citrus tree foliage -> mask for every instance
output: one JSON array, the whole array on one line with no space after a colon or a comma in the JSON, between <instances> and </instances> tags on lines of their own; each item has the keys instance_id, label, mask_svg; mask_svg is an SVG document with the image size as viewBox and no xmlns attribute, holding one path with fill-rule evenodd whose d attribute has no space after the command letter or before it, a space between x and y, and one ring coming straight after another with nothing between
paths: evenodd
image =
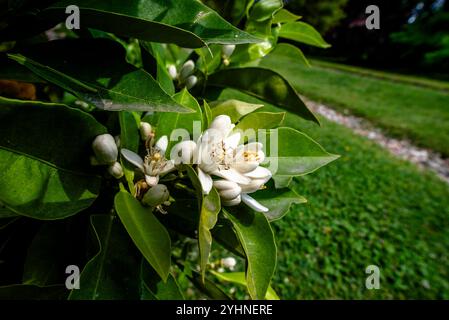
<instances>
[{"instance_id":1,"label":"citrus tree foliage","mask_svg":"<svg viewBox=\"0 0 449 320\"><path fill-rule=\"evenodd\" d=\"M41 1L9 1L0 24L2 44L0 76L3 85L24 86L34 93L20 98L8 91L0 99L0 233L2 261L7 271L1 274L0 296L12 298L111 299L180 299L205 296L212 299L228 299L223 287L227 281L239 285L254 299L278 299L270 283L275 270L277 249L271 223L287 214L293 204L305 203L305 199L289 188L292 178L313 172L337 158L305 134L282 125L286 110L318 124L317 119L287 80L277 73L274 61L308 64L300 50L290 45L277 45L280 37L323 48L328 46L314 28L283 8L282 1L237 1L223 14L229 21L199 1L113 0ZM210 259L215 246L221 246L245 264L234 272L220 272L222 267L233 270L236 261L232 257L216 261ZM76 5L80 12L80 29L64 29L68 5ZM225 98L237 90L260 100L260 104ZM66 270L73 270L73 265L80 269L79 287L66 281ZM263 107L264 102L279 106L281 112L267 112ZM242 135L247 129L263 133L261 138ZM183 142L175 134L183 128Z\"/></svg>"}]
</instances>

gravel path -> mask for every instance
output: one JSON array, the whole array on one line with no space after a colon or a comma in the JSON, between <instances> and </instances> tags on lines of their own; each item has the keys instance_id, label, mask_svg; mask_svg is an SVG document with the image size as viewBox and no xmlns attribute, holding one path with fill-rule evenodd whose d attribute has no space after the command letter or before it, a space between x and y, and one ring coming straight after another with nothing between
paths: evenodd
<instances>
[{"instance_id":1,"label":"gravel path","mask_svg":"<svg viewBox=\"0 0 449 320\"><path fill-rule=\"evenodd\" d=\"M303 97L304 101L310 109L331 121L342 125L352 130L357 134L366 137L380 145L394 155L402 159L406 160L415 164L422 168L426 168L435 172L445 182L449 183L449 159L443 159L440 154L430 150L414 146L409 140L405 140L393 138L386 136L380 129L376 128L366 120L355 116L342 114L323 104L315 102Z\"/></svg>"}]
</instances>

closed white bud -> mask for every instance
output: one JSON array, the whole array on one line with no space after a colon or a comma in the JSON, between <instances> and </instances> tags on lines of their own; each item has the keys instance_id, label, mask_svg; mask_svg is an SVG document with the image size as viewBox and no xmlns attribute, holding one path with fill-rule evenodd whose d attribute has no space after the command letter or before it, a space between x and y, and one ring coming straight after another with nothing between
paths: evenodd
<instances>
[{"instance_id":1,"label":"closed white bud","mask_svg":"<svg viewBox=\"0 0 449 320\"><path fill-rule=\"evenodd\" d=\"M168 189L165 185L161 184L157 184L146 192L142 200L142 204L147 205L145 206L155 207L160 205L169 200L169 193Z\"/></svg>"},{"instance_id":2,"label":"closed white bud","mask_svg":"<svg viewBox=\"0 0 449 320\"><path fill-rule=\"evenodd\" d=\"M237 263L236 259L232 257L226 257L228 258L221 259L221 262L222 266L231 270L233 270L235 267Z\"/></svg>"},{"instance_id":3,"label":"closed white bud","mask_svg":"<svg viewBox=\"0 0 449 320\"><path fill-rule=\"evenodd\" d=\"M189 90L194 87L197 83L198 82L198 78L196 76L192 75L193 76L189 76L186 80L185 84L187 89Z\"/></svg>"},{"instance_id":4,"label":"closed white bud","mask_svg":"<svg viewBox=\"0 0 449 320\"><path fill-rule=\"evenodd\" d=\"M228 58L231 57L231 56L236 48L236 46L234 45L224 45L222 48L222 52L223 56Z\"/></svg>"},{"instance_id":5,"label":"closed white bud","mask_svg":"<svg viewBox=\"0 0 449 320\"><path fill-rule=\"evenodd\" d=\"M141 122L140 125L140 132L141 138L143 141L147 141L152 135L153 134L152 130L152 126L149 123L145 122Z\"/></svg>"},{"instance_id":6,"label":"closed white bud","mask_svg":"<svg viewBox=\"0 0 449 320\"><path fill-rule=\"evenodd\" d=\"M92 148L94 152L95 156L100 164L107 164L111 165L115 163L117 159L118 155L118 149L115 140L113 136L109 134L104 134L96 137L92 144Z\"/></svg>"},{"instance_id":7,"label":"closed white bud","mask_svg":"<svg viewBox=\"0 0 449 320\"><path fill-rule=\"evenodd\" d=\"M170 65L168 68L168 73L171 79L174 80L177 78L178 74L177 75L177 70L175 65Z\"/></svg>"},{"instance_id":8,"label":"closed white bud","mask_svg":"<svg viewBox=\"0 0 449 320\"><path fill-rule=\"evenodd\" d=\"M183 80L187 79L189 76L193 74L195 67L195 63L191 60L187 60L189 61L185 62L181 69L180 74L180 78Z\"/></svg>"},{"instance_id":9,"label":"closed white bud","mask_svg":"<svg viewBox=\"0 0 449 320\"><path fill-rule=\"evenodd\" d=\"M123 178L124 173L123 169L119 162L115 162L114 164L108 167L108 173L112 176L117 179L120 179L122 176Z\"/></svg>"}]
</instances>

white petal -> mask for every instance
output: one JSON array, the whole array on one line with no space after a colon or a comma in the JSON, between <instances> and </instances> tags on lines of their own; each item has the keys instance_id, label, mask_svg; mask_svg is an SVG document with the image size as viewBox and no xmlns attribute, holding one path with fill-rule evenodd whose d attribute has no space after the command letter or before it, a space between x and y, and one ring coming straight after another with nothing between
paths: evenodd
<instances>
[{"instance_id":1,"label":"white petal","mask_svg":"<svg viewBox=\"0 0 449 320\"><path fill-rule=\"evenodd\" d=\"M258 167L253 170L253 171L246 173L244 175L252 179L268 179L267 182L272 175L271 171L266 168L259 166Z\"/></svg>"},{"instance_id":2,"label":"white petal","mask_svg":"<svg viewBox=\"0 0 449 320\"><path fill-rule=\"evenodd\" d=\"M251 172L255 170L258 166L259 168L259 162L255 161L251 162L243 161L239 161L239 159L236 159L237 162L234 164L233 165L234 168L240 172L246 175Z\"/></svg>"},{"instance_id":3,"label":"white petal","mask_svg":"<svg viewBox=\"0 0 449 320\"><path fill-rule=\"evenodd\" d=\"M145 180L147 184L151 187L153 187L157 185L159 181L159 176L153 176L145 175Z\"/></svg>"},{"instance_id":4,"label":"white petal","mask_svg":"<svg viewBox=\"0 0 449 320\"><path fill-rule=\"evenodd\" d=\"M192 74L195 68L195 64L193 60L189 60L185 62L180 71L180 77L183 81L184 80Z\"/></svg>"},{"instance_id":5,"label":"white petal","mask_svg":"<svg viewBox=\"0 0 449 320\"><path fill-rule=\"evenodd\" d=\"M198 166L198 176L201 183L204 194L208 195L211 189L212 189L213 183L212 179L209 174L204 173Z\"/></svg>"},{"instance_id":6,"label":"white petal","mask_svg":"<svg viewBox=\"0 0 449 320\"><path fill-rule=\"evenodd\" d=\"M237 183L243 185L249 184L252 180L250 178L246 177L235 169L231 168L232 169L224 170L215 170L212 174L217 176Z\"/></svg>"},{"instance_id":7,"label":"white petal","mask_svg":"<svg viewBox=\"0 0 449 320\"><path fill-rule=\"evenodd\" d=\"M240 195L241 193L241 188L239 187L234 189L223 190L219 192L220 198L226 201L234 199Z\"/></svg>"},{"instance_id":8,"label":"white petal","mask_svg":"<svg viewBox=\"0 0 449 320\"><path fill-rule=\"evenodd\" d=\"M241 138L241 134L238 132L236 133L231 135L227 137L224 141L226 146L232 149L236 149L238 146Z\"/></svg>"},{"instance_id":9,"label":"white petal","mask_svg":"<svg viewBox=\"0 0 449 320\"><path fill-rule=\"evenodd\" d=\"M176 66L172 65L171 64L168 68L168 72L172 80L175 80L177 77L177 71Z\"/></svg>"},{"instance_id":10,"label":"white petal","mask_svg":"<svg viewBox=\"0 0 449 320\"><path fill-rule=\"evenodd\" d=\"M142 158L137 154L127 149L121 149L121 153L124 158L129 162L135 166L141 171L144 172L144 163Z\"/></svg>"},{"instance_id":11,"label":"white petal","mask_svg":"<svg viewBox=\"0 0 449 320\"><path fill-rule=\"evenodd\" d=\"M166 136L162 136L156 143L155 148L157 148L161 154L163 156L164 156L168 146L168 137Z\"/></svg>"},{"instance_id":12,"label":"white petal","mask_svg":"<svg viewBox=\"0 0 449 320\"><path fill-rule=\"evenodd\" d=\"M243 193L252 193L260 190L264 185L267 181L266 179L252 179L250 183L246 185L242 185L241 188Z\"/></svg>"},{"instance_id":13,"label":"white petal","mask_svg":"<svg viewBox=\"0 0 449 320\"><path fill-rule=\"evenodd\" d=\"M269 209L260 204L258 201L246 194L242 194L241 196L242 198L242 202L243 202L248 206L254 210L258 212L260 212L265 213L269 211Z\"/></svg>"},{"instance_id":14,"label":"white petal","mask_svg":"<svg viewBox=\"0 0 449 320\"><path fill-rule=\"evenodd\" d=\"M234 199L230 200L225 200L221 201L221 204L224 206L235 206L240 204L242 200L241 196L240 195Z\"/></svg>"},{"instance_id":15,"label":"white petal","mask_svg":"<svg viewBox=\"0 0 449 320\"><path fill-rule=\"evenodd\" d=\"M225 115L220 115L215 118L210 125L209 128L212 129L216 130L222 133L222 135L226 137L232 130L234 127L229 116Z\"/></svg>"},{"instance_id":16,"label":"white petal","mask_svg":"<svg viewBox=\"0 0 449 320\"><path fill-rule=\"evenodd\" d=\"M189 90L193 88L198 82L198 78L194 75L189 76L186 80L185 83L187 90Z\"/></svg>"},{"instance_id":17,"label":"white petal","mask_svg":"<svg viewBox=\"0 0 449 320\"><path fill-rule=\"evenodd\" d=\"M223 190L234 189L238 188L241 189L239 185L236 183L231 181L225 180L216 180L213 182L213 186L219 191Z\"/></svg>"},{"instance_id":18,"label":"white petal","mask_svg":"<svg viewBox=\"0 0 449 320\"><path fill-rule=\"evenodd\" d=\"M236 46L234 45L224 45L222 48L222 53L224 56L229 58L233 53L236 48Z\"/></svg>"},{"instance_id":19,"label":"white petal","mask_svg":"<svg viewBox=\"0 0 449 320\"><path fill-rule=\"evenodd\" d=\"M196 157L197 150L197 146L195 142L190 140L188 141L183 141L175 145L172 149L170 153L170 159L173 160L176 165L183 164L194 164Z\"/></svg>"},{"instance_id":20,"label":"white petal","mask_svg":"<svg viewBox=\"0 0 449 320\"><path fill-rule=\"evenodd\" d=\"M175 170L176 169L173 161L171 160L167 160L164 167L159 173L160 175L164 175Z\"/></svg>"}]
</instances>

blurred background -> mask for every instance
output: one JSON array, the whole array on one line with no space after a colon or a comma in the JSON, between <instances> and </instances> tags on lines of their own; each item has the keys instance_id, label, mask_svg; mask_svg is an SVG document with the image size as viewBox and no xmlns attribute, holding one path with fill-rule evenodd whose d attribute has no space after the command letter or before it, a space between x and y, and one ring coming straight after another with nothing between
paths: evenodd
<instances>
[{"instance_id":1,"label":"blurred background","mask_svg":"<svg viewBox=\"0 0 449 320\"><path fill-rule=\"evenodd\" d=\"M307 133L331 152L343 155L339 160L313 174L295 180L295 189L309 200L308 204L295 206L285 218L273 223L278 243L278 263L273 285L282 299L449 299L449 293L449 169L449 1L441 0L418 1L414 0L363 1L358 0L288 0L286 7L317 28L331 47L327 49L312 48L291 42L305 53L311 63L310 67L289 61L277 61L282 73L320 116L322 127L311 125L290 114L285 123ZM380 290L369 290L365 287L366 269L370 264L380 267ZM378 5L380 12L380 29L368 30L365 24L367 5Z\"/></svg>"}]
</instances>

